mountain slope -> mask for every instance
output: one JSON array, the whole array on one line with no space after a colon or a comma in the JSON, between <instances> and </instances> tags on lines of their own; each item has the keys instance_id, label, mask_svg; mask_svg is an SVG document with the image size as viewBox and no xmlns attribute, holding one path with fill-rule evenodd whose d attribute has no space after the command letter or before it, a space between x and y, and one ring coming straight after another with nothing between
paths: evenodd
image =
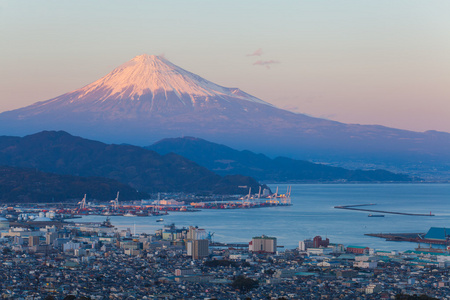
<instances>
[{"instance_id":1,"label":"mountain slope","mask_svg":"<svg viewBox=\"0 0 450 300\"><path fill-rule=\"evenodd\" d=\"M396 174L382 170L369 171L355 170L357 171L334 167L281 157L271 159L262 154L258 154L248 151L238 151L226 146L191 137L183 138L165 139L145 148L158 152L161 154L166 154L172 152L183 156L215 172L220 175L241 174L253 177L258 180L271 181L287 181L318 182L341 181L350 182L354 181L371 182L388 182L392 181L407 182L413 180L409 177L402 174Z\"/></svg>"},{"instance_id":2,"label":"mountain slope","mask_svg":"<svg viewBox=\"0 0 450 300\"><path fill-rule=\"evenodd\" d=\"M79 201L86 193L88 198L102 201L113 200L119 190L120 192L121 200L130 200L145 199L149 197L147 193L138 192L131 187L111 179L92 177L83 177L67 175L61 175L50 173L41 172L34 169L27 169L3 166L0 166L0 203L27 203L32 202L36 203L43 202L63 202L75 199Z\"/></svg>"},{"instance_id":3,"label":"mountain slope","mask_svg":"<svg viewBox=\"0 0 450 300\"><path fill-rule=\"evenodd\" d=\"M204 168L176 154L170 154L162 156L153 151L146 150L140 147L123 145L106 144L73 136L65 132L58 132L43 132L21 138L17 137L0 137L0 164L25 168L35 168L47 172L80 176L90 176L110 178L129 185L142 191L149 192L183 191L188 192L216 192L216 188L231 193L245 193L236 185L226 185L227 180ZM243 185L250 183L255 188L260 187L254 179L242 178Z\"/></svg>"},{"instance_id":4,"label":"mountain slope","mask_svg":"<svg viewBox=\"0 0 450 300\"><path fill-rule=\"evenodd\" d=\"M96 113L97 117L107 120L128 120L133 118L146 117L169 113L185 113L191 111L201 111L207 109L225 109L228 103L230 108L236 104L230 102L237 100L249 105L255 103L271 106L270 104L243 92L236 88L228 88L222 87L174 65L163 58L152 55L140 55L127 62L100 79L84 87L50 100L36 103L28 107L16 111L18 118L25 119L44 114L49 114L62 121L66 115L87 113L88 114Z\"/></svg>"},{"instance_id":5,"label":"mountain slope","mask_svg":"<svg viewBox=\"0 0 450 300\"><path fill-rule=\"evenodd\" d=\"M163 138L185 136L194 136L240 149L247 149L275 156L281 155L300 159L326 162L355 168L369 165L394 170L407 170L411 173L434 171L450 176L450 134L433 131L421 133L373 125L346 124L312 117L283 110L234 88L222 87L185 70L160 57L147 55L141 55L122 65L100 79L82 88L46 101L36 103L30 106L0 114L0 134L11 135L23 135L42 130L65 130L78 135L109 142L148 145Z\"/></svg>"}]
</instances>

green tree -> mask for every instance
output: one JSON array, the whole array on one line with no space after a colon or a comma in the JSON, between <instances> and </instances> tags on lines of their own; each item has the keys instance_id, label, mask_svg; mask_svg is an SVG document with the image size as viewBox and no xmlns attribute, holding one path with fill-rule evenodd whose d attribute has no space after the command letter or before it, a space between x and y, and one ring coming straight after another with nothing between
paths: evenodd
<instances>
[{"instance_id":1,"label":"green tree","mask_svg":"<svg viewBox=\"0 0 450 300\"><path fill-rule=\"evenodd\" d=\"M235 279L231 284L233 288L241 290L243 292L247 292L259 286L259 282L250 278L246 277L242 275L240 275L235 278Z\"/></svg>"}]
</instances>

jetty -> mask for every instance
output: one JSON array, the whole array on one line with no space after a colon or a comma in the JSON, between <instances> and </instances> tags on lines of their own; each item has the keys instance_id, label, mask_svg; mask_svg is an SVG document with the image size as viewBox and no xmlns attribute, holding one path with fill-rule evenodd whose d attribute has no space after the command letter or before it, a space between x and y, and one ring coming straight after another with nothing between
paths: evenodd
<instances>
[{"instance_id":1,"label":"jetty","mask_svg":"<svg viewBox=\"0 0 450 300\"><path fill-rule=\"evenodd\" d=\"M387 241L399 241L418 242L423 241L423 237L424 237L426 233L368 233L363 235L374 237L383 238Z\"/></svg>"},{"instance_id":2,"label":"jetty","mask_svg":"<svg viewBox=\"0 0 450 300\"><path fill-rule=\"evenodd\" d=\"M427 238L426 233L369 233L363 235L380 238L383 238L387 241L410 242L418 243L420 249L420 244L441 245L449 246L449 241L446 239L437 239Z\"/></svg>"},{"instance_id":3,"label":"jetty","mask_svg":"<svg viewBox=\"0 0 450 300\"><path fill-rule=\"evenodd\" d=\"M377 204L369 203L371 204L364 204L350 205L340 206L336 206L333 208L339 209L354 210L359 211L372 212L388 214L406 215L411 216L436 216L430 212L429 214L408 213L406 212L398 212L379 210L360 208L358 207L367 206L373 206Z\"/></svg>"}]
</instances>

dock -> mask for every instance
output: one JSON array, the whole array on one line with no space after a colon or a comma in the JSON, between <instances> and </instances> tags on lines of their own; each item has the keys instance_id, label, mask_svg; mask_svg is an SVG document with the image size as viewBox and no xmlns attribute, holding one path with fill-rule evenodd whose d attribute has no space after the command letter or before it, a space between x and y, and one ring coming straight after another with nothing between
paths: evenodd
<instances>
[{"instance_id":1,"label":"dock","mask_svg":"<svg viewBox=\"0 0 450 300\"><path fill-rule=\"evenodd\" d=\"M420 237L424 237L426 233L369 233L363 235L374 237L383 238L387 241L400 241L417 242L421 242L419 241L424 239Z\"/></svg>"},{"instance_id":2,"label":"dock","mask_svg":"<svg viewBox=\"0 0 450 300\"><path fill-rule=\"evenodd\" d=\"M388 214L404 215L413 216L436 216L430 212L430 214L419 214L415 213L397 212L380 210L366 209L362 208L358 208L356 207L367 206L372 206L377 204L369 203L371 204L364 204L350 205L340 206L336 206L333 208L339 209L343 209L361 211L372 212Z\"/></svg>"},{"instance_id":3,"label":"dock","mask_svg":"<svg viewBox=\"0 0 450 300\"><path fill-rule=\"evenodd\" d=\"M370 233L364 235L374 237L380 238L384 238L387 241L411 242L412 242L420 244L428 244L433 245L431 244L440 245L444 245L448 246L449 242L447 240L427 239L425 237L426 233Z\"/></svg>"}]
</instances>

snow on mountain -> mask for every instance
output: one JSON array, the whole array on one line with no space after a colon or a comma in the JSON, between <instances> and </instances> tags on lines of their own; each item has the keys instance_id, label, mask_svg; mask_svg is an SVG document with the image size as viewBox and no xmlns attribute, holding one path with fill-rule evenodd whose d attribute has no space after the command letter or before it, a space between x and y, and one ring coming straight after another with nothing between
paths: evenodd
<instances>
[{"instance_id":1,"label":"snow on mountain","mask_svg":"<svg viewBox=\"0 0 450 300\"><path fill-rule=\"evenodd\" d=\"M67 108L71 106L76 108L77 112L83 110L78 104L82 104L91 111L96 104L98 110L111 109L111 103L124 100L137 102L141 101L140 105L142 109L149 111L165 111L165 106L183 108L183 107L200 108L223 101L229 102L233 99L242 100L271 106L271 104L245 93L237 88L228 88L220 86L175 65L164 58L159 56L143 54L136 57L118 67L102 78L84 87L50 100L37 103L33 106L33 110L52 109L56 105L63 105Z\"/></svg>"},{"instance_id":2,"label":"snow on mountain","mask_svg":"<svg viewBox=\"0 0 450 300\"><path fill-rule=\"evenodd\" d=\"M109 96L117 94L123 98L135 99L150 92L155 94L161 91L174 91L181 100L183 94L189 95L194 106L196 103L196 96L210 97L219 96L225 96L238 98L244 100L266 104L268 103L247 94L240 93L239 89L227 88L220 86L202 78L175 65L159 56L143 54L120 66L104 77L97 81L81 89L79 98L101 87L110 90L109 94L105 94L100 100L103 101Z\"/></svg>"}]
</instances>

